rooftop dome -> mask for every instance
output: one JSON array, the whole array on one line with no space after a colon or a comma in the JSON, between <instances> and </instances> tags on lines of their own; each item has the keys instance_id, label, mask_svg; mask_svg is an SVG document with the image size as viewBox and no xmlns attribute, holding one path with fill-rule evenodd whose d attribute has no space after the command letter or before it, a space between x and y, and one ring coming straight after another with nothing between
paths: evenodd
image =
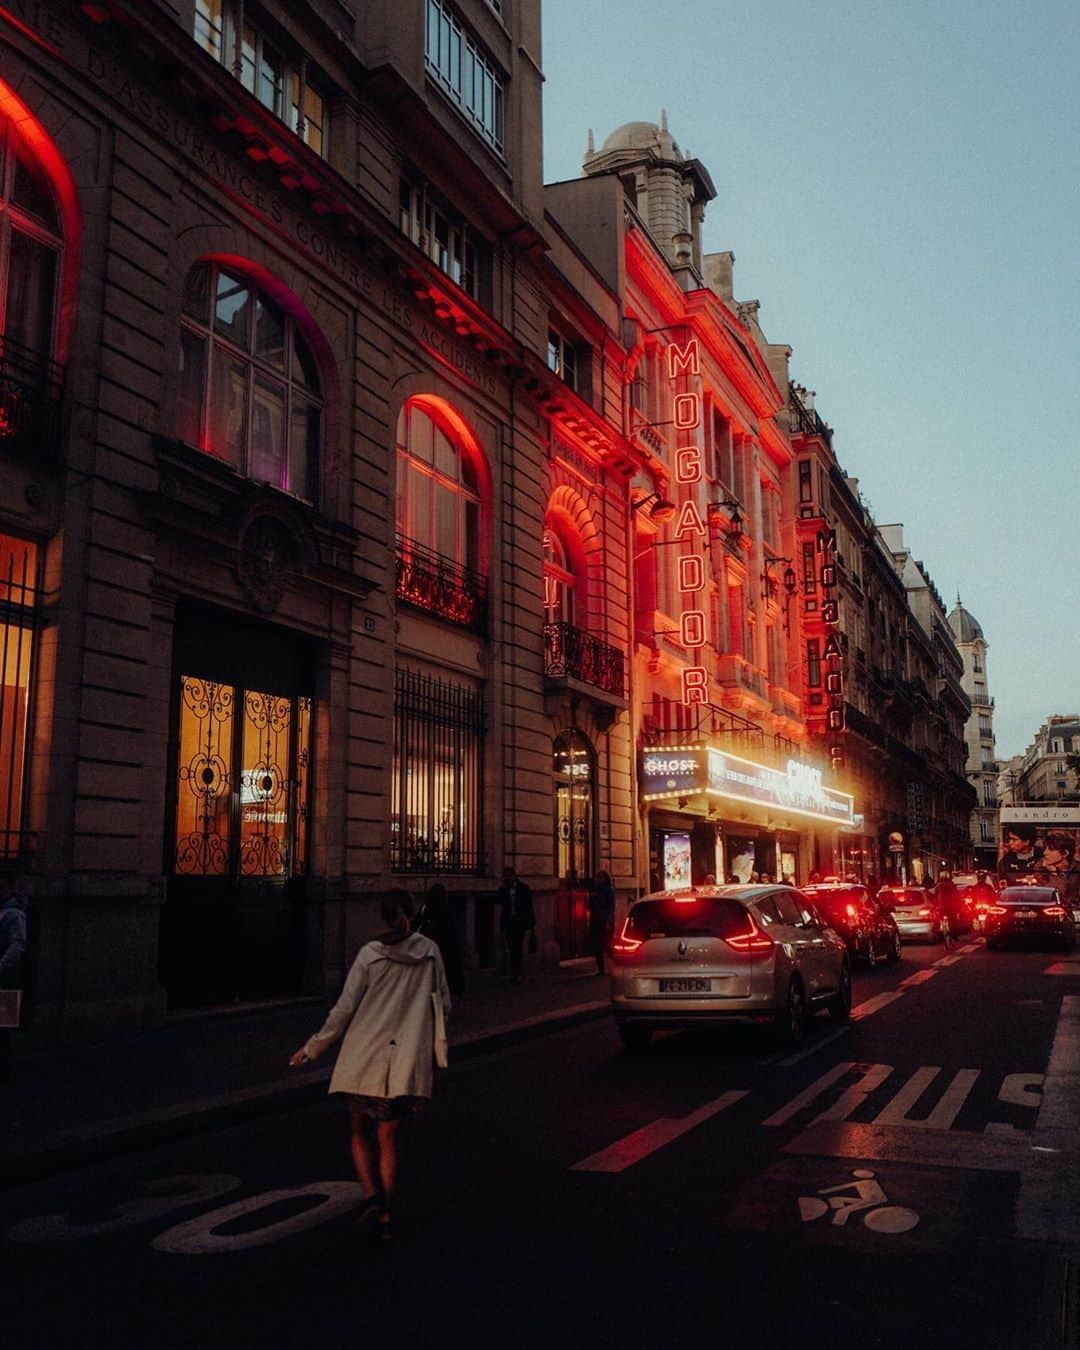
<instances>
[{"instance_id":1,"label":"rooftop dome","mask_svg":"<svg viewBox=\"0 0 1080 1350\"><path fill-rule=\"evenodd\" d=\"M956 606L948 617L948 622L955 641L959 643L968 643L976 641L985 641L984 635L980 625L975 619L962 605L958 594Z\"/></svg>"},{"instance_id":2,"label":"rooftop dome","mask_svg":"<svg viewBox=\"0 0 1080 1350\"><path fill-rule=\"evenodd\" d=\"M624 151L640 151L657 148L675 157L682 157L677 144L664 123L660 125L645 121L633 121L624 124L614 130L604 141L600 151L601 155Z\"/></svg>"}]
</instances>

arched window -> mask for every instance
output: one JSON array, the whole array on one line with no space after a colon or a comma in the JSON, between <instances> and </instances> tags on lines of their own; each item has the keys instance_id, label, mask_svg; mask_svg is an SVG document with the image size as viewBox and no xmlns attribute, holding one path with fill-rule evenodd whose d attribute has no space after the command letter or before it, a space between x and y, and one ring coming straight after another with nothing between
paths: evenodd
<instances>
[{"instance_id":1,"label":"arched window","mask_svg":"<svg viewBox=\"0 0 1080 1350\"><path fill-rule=\"evenodd\" d=\"M398 481L397 527L400 537L472 572L479 570L480 522L481 497L475 462L461 446L448 422L444 423L424 405L411 401L402 409L397 426Z\"/></svg>"},{"instance_id":2,"label":"arched window","mask_svg":"<svg viewBox=\"0 0 1080 1350\"><path fill-rule=\"evenodd\" d=\"M27 366L38 368L52 354L59 283L62 230L55 196L46 174L16 133L12 122L5 120L0 126L0 301L2 320L4 365L10 370Z\"/></svg>"},{"instance_id":3,"label":"arched window","mask_svg":"<svg viewBox=\"0 0 1080 1350\"><path fill-rule=\"evenodd\" d=\"M316 361L292 315L249 278L215 261L197 264L189 273L184 290L177 425L179 438L227 461L243 474L314 501L322 422L322 388Z\"/></svg>"},{"instance_id":4,"label":"arched window","mask_svg":"<svg viewBox=\"0 0 1080 1350\"><path fill-rule=\"evenodd\" d=\"M576 578L569 553L564 542L558 533L549 527L543 533L543 568L545 623L575 623Z\"/></svg>"},{"instance_id":5,"label":"arched window","mask_svg":"<svg viewBox=\"0 0 1080 1350\"><path fill-rule=\"evenodd\" d=\"M595 771L593 749L579 730L572 729L563 733L555 740L553 764L555 799L554 863L556 875L561 882L580 883L592 877L594 858L594 817Z\"/></svg>"}]
</instances>

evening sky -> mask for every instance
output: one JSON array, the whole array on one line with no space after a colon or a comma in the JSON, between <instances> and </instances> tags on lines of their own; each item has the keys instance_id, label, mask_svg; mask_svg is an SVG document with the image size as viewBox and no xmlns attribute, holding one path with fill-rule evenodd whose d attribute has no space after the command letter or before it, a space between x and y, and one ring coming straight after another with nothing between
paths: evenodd
<instances>
[{"instance_id":1,"label":"evening sky","mask_svg":"<svg viewBox=\"0 0 1080 1350\"><path fill-rule=\"evenodd\" d=\"M855 478L878 523L903 522L905 543L926 565L949 611L958 594L985 631L999 758L1021 752L1049 713L1080 713L1080 612L1077 605L1080 391L1080 6L1060 0L1025 6L992 0L833 3L775 0L769 5L543 0L545 180L578 177L590 126L599 145L625 121L658 121L662 107L679 148L704 162L718 191L705 220L704 249L734 251L736 297L757 300L767 339L792 346L791 377L815 392L842 468Z\"/></svg>"}]
</instances>

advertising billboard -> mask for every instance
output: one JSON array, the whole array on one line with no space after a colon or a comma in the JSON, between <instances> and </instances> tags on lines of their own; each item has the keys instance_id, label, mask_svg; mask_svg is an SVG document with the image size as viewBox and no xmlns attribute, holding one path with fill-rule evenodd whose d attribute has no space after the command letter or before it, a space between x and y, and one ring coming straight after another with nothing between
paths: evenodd
<instances>
[{"instance_id":1,"label":"advertising billboard","mask_svg":"<svg viewBox=\"0 0 1080 1350\"><path fill-rule=\"evenodd\" d=\"M998 860L999 875L1005 880L1033 877L1073 896L1080 895L1080 807L1046 806L1033 805L1025 807L1007 807L1001 809Z\"/></svg>"}]
</instances>

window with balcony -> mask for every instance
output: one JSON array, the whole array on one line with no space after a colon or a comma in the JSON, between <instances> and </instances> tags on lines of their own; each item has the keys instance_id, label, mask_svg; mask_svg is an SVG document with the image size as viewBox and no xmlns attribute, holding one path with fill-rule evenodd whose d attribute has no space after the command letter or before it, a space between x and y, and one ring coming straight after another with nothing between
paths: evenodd
<instances>
[{"instance_id":1,"label":"window with balcony","mask_svg":"<svg viewBox=\"0 0 1080 1350\"><path fill-rule=\"evenodd\" d=\"M328 135L327 100L318 80L313 77L303 56L286 56L282 47L250 19L250 11L237 0L196 0L194 36L198 45L234 75L246 90L320 156L326 157Z\"/></svg>"},{"instance_id":2,"label":"window with balcony","mask_svg":"<svg viewBox=\"0 0 1080 1350\"><path fill-rule=\"evenodd\" d=\"M809 639L806 645L806 663L807 683L808 687L813 689L820 688L822 684L821 649L820 639Z\"/></svg>"},{"instance_id":3,"label":"window with balcony","mask_svg":"<svg viewBox=\"0 0 1080 1350\"><path fill-rule=\"evenodd\" d=\"M547 346L547 365L560 379L576 392L581 393L585 367L584 352L580 357L577 344L556 328L549 328Z\"/></svg>"},{"instance_id":4,"label":"window with balcony","mask_svg":"<svg viewBox=\"0 0 1080 1350\"><path fill-rule=\"evenodd\" d=\"M554 741L553 762L555 804L554 871L560 883L572 885L592 878L594 870L594 843L595 755L591 746L581 732L570 729Z\"/></svg>"},{"instance_id":5,"label":"window with balcony","mask_svg":"<svg viewBox=\"0 0 1080 1350\"><path fill-rule=\"evenodd\" d=\"M394 748L390 804L390 867L393 872L481 873L484 869L483 761L486 730L480 685L444 679L404 667L396 672L394 715Z\"/></svg>"},{"instance_id":6,"label":"window with balcony","mask_svg":"<svg viewBox=\"0 0 1080 1350\"><path fill-rule=\"evenodd\" d=\"M556 530L549 527L543 534L543 576L545 623L575 623L577 581L568 548Z\"/></svg>"},{"instance_id":7,"label":"window with balcony","mask_svg":"<svg viewBox=\"0 0 1080 1350\"><path fill-rule=\"evenodd\" d=\"M442 0L426 0L425 56L428 71L487 143L501 154L504 134L504 81L494 63L469 32L465 30L453 9Z\"/></svg>"},{"instance_id":8,"label":"window with balcony","mask_svg":"<svg viewBox=\"0 0 1080 1350\"><path fill-rule=\"evenodd\" d=\"M486 624L487 585L481 569L481 496L477 460L458 435L448 413L432 403L411 401L402 409L397 426L397 462L398 478L396 523L398 552L397 599L451 622L482 632Z\"/></svg>"},{"instance_id":9,"label":"window with balcony","mask_svg":"<svg viewBox=\"0 0 1080 1350\"><path fill-rule=\"evenodd\" d=\"M17 859L28 850L25 814L26 785L35 651L35 635L40 617L37 546L30 542L0 533L0 859Z\"/></svg>"},{"instance_id":10,"label":"window with balcony","mask_svg":"<svg viewBox=\"0 0 1080 1350\"><path fill-rule=\"evenodd\" d=\"M310 500L316 500L323 404L319 372L310 347L293 317L269 294L237 270L214 263L200 263L189 274L184 292L176 430L180 439L222 459L247 476Z\"/></svg>"},{"instance_id":11,"label":"window with balcony","mask_svg":"<svg viewBox=\"0 0 1080 1350\"><path fill-rule=\"evenodd\" d=\"M813 502L812 462L808 459L798 461L798 470L799 500L800 504L809 504Z\"/></svg>"}]
</instances>

